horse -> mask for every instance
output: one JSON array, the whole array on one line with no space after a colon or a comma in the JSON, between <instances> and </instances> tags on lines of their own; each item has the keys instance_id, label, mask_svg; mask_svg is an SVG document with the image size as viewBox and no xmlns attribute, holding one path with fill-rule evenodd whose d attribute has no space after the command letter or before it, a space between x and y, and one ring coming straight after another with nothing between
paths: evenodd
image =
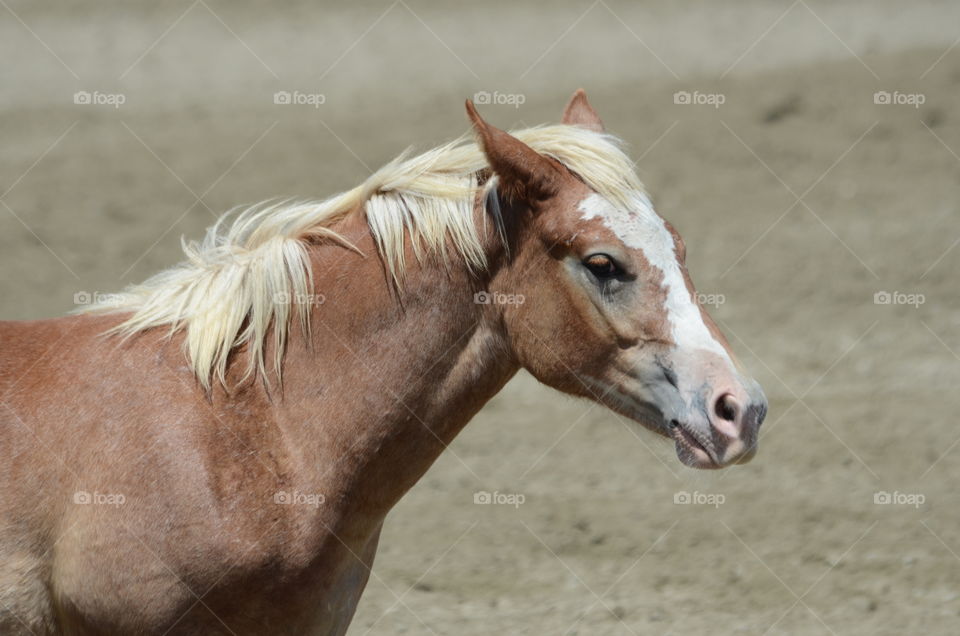
<instances>
[{"instance_id":1,"label":"horse","mask_svg":"<svg viewBox=\"0 0 960 636\"><path fill-rule=\"evenodd\" d=\"M66 317L0 324L0 628L3 634L344 634L369 576L383 519L487 401L521 368L558 391L596 401L674 443L681 463L706 470L746 462L754 455L767 404L759 384L748 375L699 301L685 263L685 246L675 228L657 214L620 140L607 132L581 89L567 104L561 122L508 133L487 123L468 100L472 135L418 155L402 154L355 188L321 201L275 201L225 215L200 241L185 243L186 261Z\"/></svg>"}]
</instances>

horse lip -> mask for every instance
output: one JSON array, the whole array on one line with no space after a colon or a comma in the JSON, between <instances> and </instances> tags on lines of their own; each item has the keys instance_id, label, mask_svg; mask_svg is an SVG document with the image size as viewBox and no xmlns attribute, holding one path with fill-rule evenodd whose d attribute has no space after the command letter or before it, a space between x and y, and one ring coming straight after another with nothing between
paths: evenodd
<instances>
[{"instance_id":1,"label":"horse lip","mask_svg":"<svg viewBox=\"0 0 960 636\"><path fill-rule=\"evenodd\" d=\"M678 456L683 463L696 468L721 468L723 464L716 455L713 445L704 441L694 432L677 420L671 420L669 424L670 436L675 442ZM695 451L699 451L707 456L709 463L705 464L696 458Z\"/></svg>"},{"instance_id":2,"label":"horse lip","mask_svg":"<svg viewBox=\"0 0 960 636\"><path fill-rule=\"evenodd\" d=\"M691 429L685 427L676 419L668 420L664 413L652 403L638 400L623 392L617 391L616 395L620 400L606 400L611 390L607 389L598 400L613 410L627 416L632 420L659 434L674 440L678 457L681 462L691 467L703 469L714 469L723 467L723 463L718 457L711 441L704 439ZM705 455L705 460L698 457L698 453Z\"/></svg>"}]
</instances>

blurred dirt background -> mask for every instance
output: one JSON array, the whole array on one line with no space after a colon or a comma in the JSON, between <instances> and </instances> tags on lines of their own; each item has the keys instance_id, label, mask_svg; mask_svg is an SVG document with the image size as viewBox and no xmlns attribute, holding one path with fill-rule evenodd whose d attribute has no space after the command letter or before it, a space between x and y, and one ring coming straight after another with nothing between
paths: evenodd
<instances>
[{"instance_id":1,"label":"blurred dirt background","mask_svg":"<svg viewBox=\"0 0 960 636\"><path fill-rule=\"evenodd\" d=\"M159 1L0 1L0 319L31 319L62 314L87 295L116 290L180 259L179 236L198 237L218 213L280 194L319 197L350 187L410 144L424 149L467 131L462 99L483 90L517 103L480 106L488 121L505 128L555 121L572 90L583 86L611 131L626 139L660 210L686 237L690 270L742 360L764 384L771 406L757 459L749 465L709 475L680 467L671 446L598 407L559 396L522 374L491 402L387 520L377 561L350 634L766 634L857 634L956 633L960 618L960 510L958 506L960 338L956 272L960 264L960 4L948 2L833 2L815 1L448 3L420 0L338 3ZM522 506L473 504L479 491L523 494ZM277 91L323 96L319 106L274 104ZM73 103L76 92L123 96L123 105ZM677 91L723 99L720 106L674 103ZM711 495L719 506L674 503L685 494ZM876 504L885 492L923 504ZM881 292L900 292L889 305L874 301Z\"/></svg>"}]
</instances>

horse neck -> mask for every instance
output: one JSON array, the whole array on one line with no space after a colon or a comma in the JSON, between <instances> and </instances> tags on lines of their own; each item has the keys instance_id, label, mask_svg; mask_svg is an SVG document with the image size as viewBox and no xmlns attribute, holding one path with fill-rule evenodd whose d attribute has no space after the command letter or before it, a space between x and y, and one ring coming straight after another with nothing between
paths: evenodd
<instances>
[{"instance_id":1,"label":"horse neck","mask_svg":"<svg viewBox=\"0 0 960 636\"><path fill-rule=\"evenodd\" d=\"M411 253L398 290L384 269L365 224L355 219L339 230L367 256L363 257L336 247L315 247L312 252L313 276L317 301L311 312L310 347L291 339L284 367L284 386L279 408L302 442L304 463L312 464L324 480L344 489L342 500L363 502L375 514L386 511L416 482L474 414L510 379L517 369L498 320L490 306L476 303L474 295L483 285L454 257L448 267L425 260L421 265Z\"/></svg>"}]
</instances>

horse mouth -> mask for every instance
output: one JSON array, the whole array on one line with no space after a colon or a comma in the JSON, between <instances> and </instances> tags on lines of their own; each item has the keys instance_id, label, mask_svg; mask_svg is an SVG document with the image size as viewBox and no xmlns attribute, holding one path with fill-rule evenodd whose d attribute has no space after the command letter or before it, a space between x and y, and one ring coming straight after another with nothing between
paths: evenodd
<instances>
[{"instance_id":1,"label":"horse mouth","mask_svg":"<svg viewBox=\"0 0 960 636\"><path fill-rule=\"evenodd\" d=\"M691 467L701 469L717 469L724 465L720 462L712 448L712 444L707 440L702 440L697 434L686 428L678 420L672 420L669 424L670 437L674 440L678 458L684 464Z\"/></svg>"}]
</instances>

